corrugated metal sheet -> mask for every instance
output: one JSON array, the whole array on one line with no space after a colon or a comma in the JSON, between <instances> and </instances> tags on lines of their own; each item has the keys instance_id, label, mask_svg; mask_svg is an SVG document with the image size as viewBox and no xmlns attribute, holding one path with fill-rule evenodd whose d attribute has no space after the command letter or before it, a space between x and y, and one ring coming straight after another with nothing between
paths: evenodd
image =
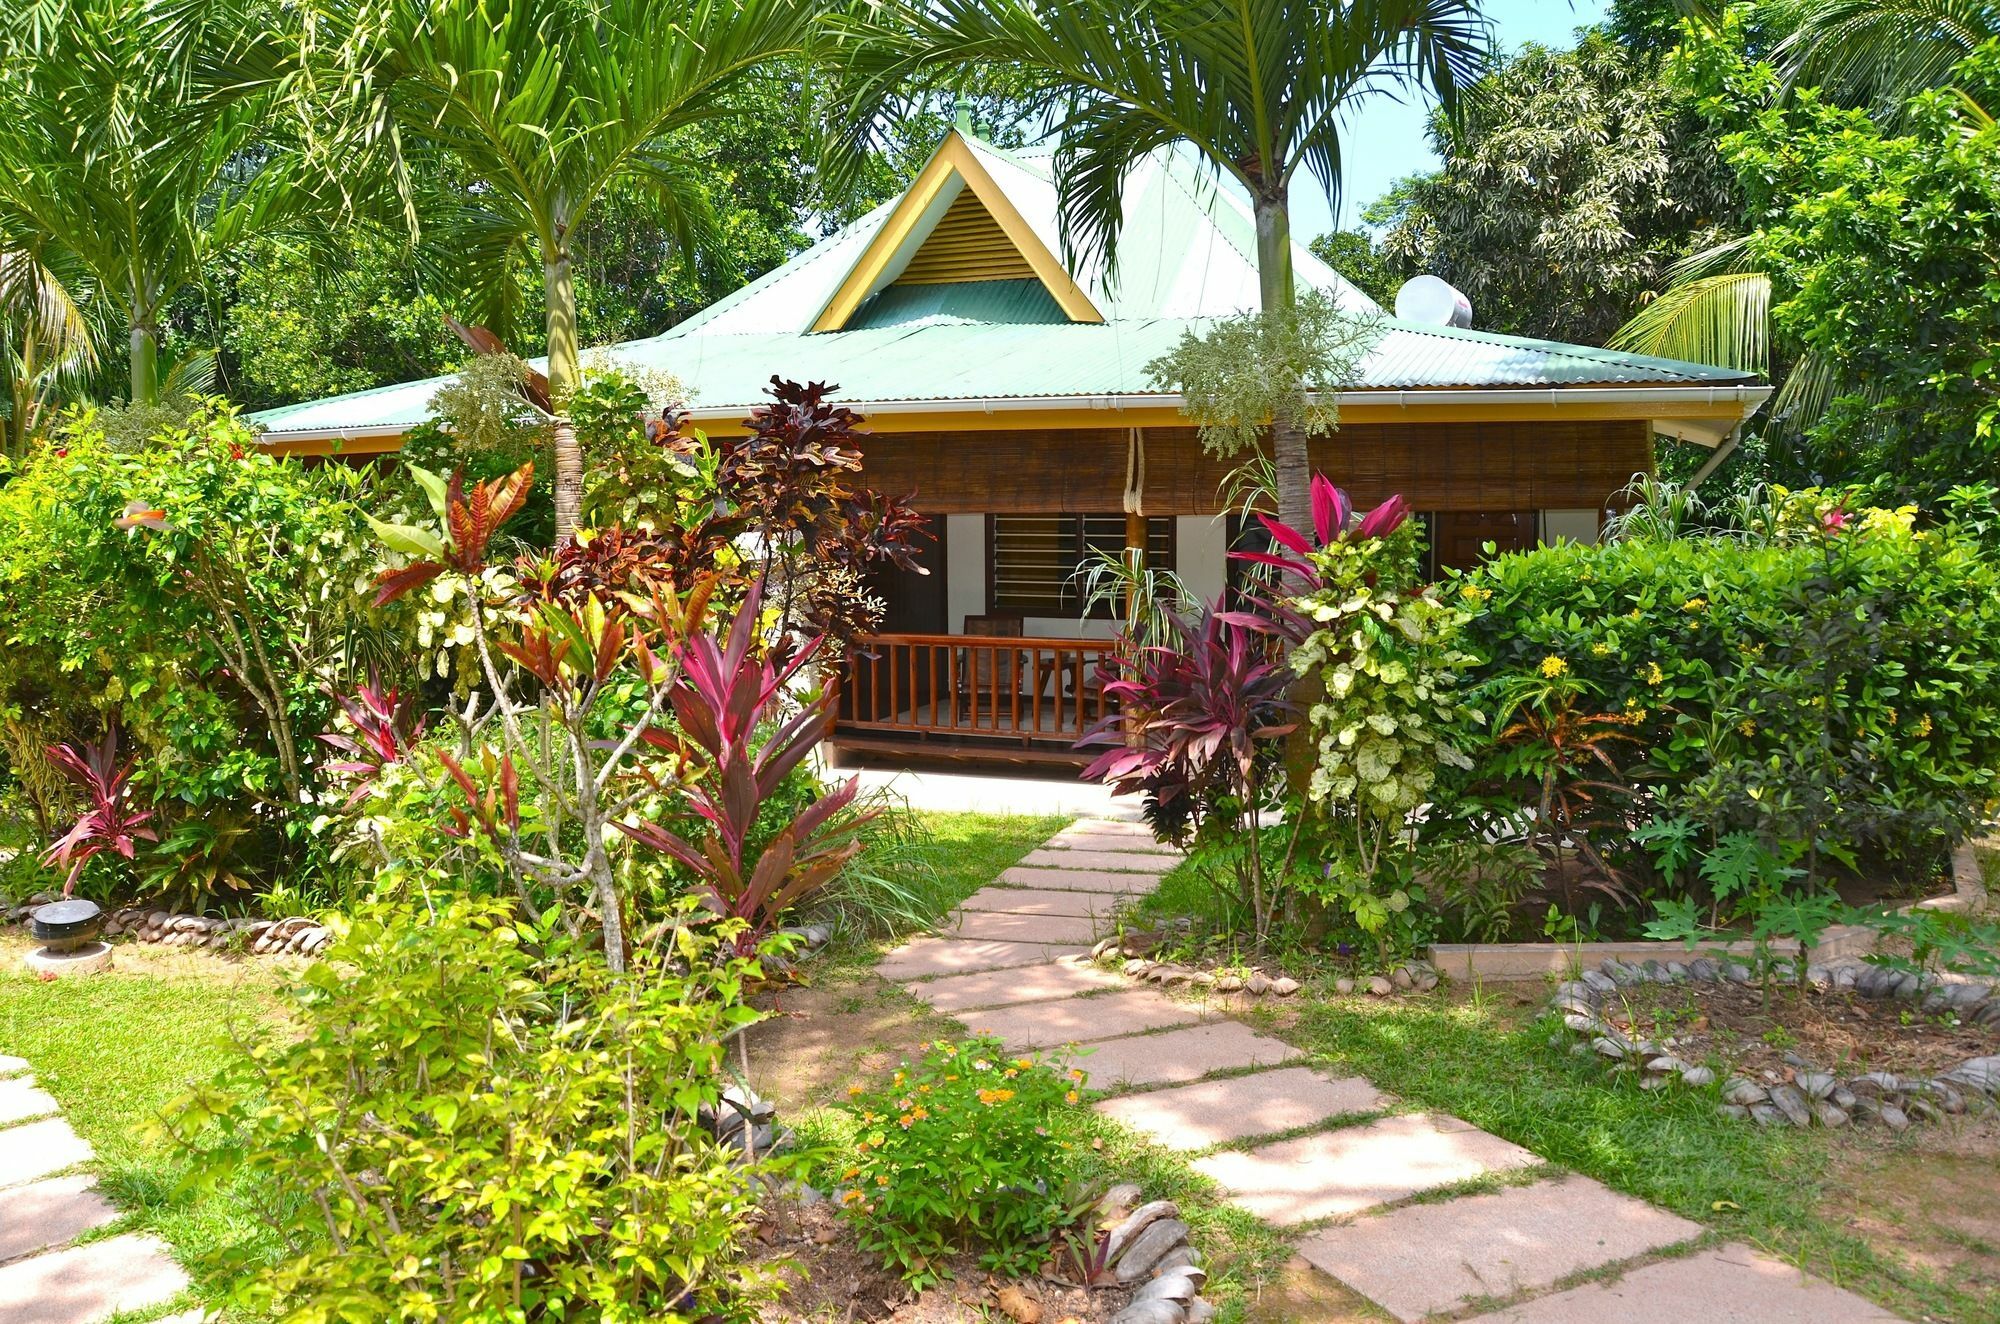
<instances>
[{"instance_id":1,"label":"corrugated metal sheet","mask_svg":"<svg viewBox=\"0 0 2000 1324\"><path fill-rule=\"evenodd\" d=\"M887 203L787 263L661 336L610 347L612 356L671 371L693 388L697 408L747 409L759 404L771 374L837 382L848 399L872 402L1135 395L1158 391L1144 367L1190 331L1258 304L1253 224L1246 200L1208 176L1186 152L1164 150L1131 175L1115 284L1091 260L1081 264L1076 277L1108 319L1103 325L1071 324L1036 280L890 286L873 297L847 330L814 335L805 331L893 208ZM1589 348L1384 320L1382 336L1363 366L1359 389L1721 385L1751 380L1732 371ZM272 433L407 427L423 421L440 378L293 406L253 416ZM978 158L1053 252L1062 252L1048 152L1006 153L974 141ZM1374 303L1297 244L1293 257L1300 282L1328 290L1353 313L1374 313Z\"/></svg>"}]
</instances>

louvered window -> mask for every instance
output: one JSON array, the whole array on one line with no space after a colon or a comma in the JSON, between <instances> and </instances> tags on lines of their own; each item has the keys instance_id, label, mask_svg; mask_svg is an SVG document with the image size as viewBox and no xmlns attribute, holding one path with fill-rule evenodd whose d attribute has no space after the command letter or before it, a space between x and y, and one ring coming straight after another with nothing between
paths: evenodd
<instances>
[{"instance_id":1,"label":"louvered window","mask_svg":"<svg viewBox=\"0 0 2000 1324\"><path fill-rule=\"evenodd\" d=\"M1079 570L1096 559L1098 551L1121 552L1125 544L1125 517L1121 514L1082 515L994 515L988 517L988 611L1075 617L1081 610L1086 594ZM1155 570L1174 569L1174 520L1170 517L1152 517L1147 520L1147 565Z\"/></svg>"}]
</instances>

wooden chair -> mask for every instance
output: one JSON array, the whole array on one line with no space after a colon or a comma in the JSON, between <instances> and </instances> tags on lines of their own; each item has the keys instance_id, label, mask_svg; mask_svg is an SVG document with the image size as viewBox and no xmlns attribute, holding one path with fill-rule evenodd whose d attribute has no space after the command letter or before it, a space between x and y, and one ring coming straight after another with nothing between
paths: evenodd
<instances>
[{"instance_id":1,"label":"wooden chair","mask_svg":"<svg viewBox=\"0 0 2000 1324\"><path fill-rule=\"evenodd\" d=\"M967 662L961 669L960 698L961 715L977 727L982 702L1010 701L1019 689L1019 652L971 647L966 650ZM1016 612L965 616L963 634L976 638L1019 638L1025 635L1024 617ZM996 731L999 719L997 711L991 714Z\"/></svg>"}]
</instances>

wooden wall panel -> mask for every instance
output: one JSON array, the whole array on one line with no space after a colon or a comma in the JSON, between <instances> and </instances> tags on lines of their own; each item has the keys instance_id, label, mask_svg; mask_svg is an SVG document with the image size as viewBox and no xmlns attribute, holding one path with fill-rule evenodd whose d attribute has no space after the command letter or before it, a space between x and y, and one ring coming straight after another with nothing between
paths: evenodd
<instances>
[{"instance_id":1,"label":"wooden wall panel","mask_svg":"<svg viewBox=\"0 0 2000 1324\"><path fill-rule=\"evenodd\" d=\"M1653 467L1650 425L1641 420L1603 421L1472 424L1353 424L1312 442L1313 464L1365 506L1400 491L1418 511L1601 509L1632 477ZM903 434L868 438L864 446L864 482L900 496L915 491L917 508L934 513L1116 512L1125 478L1126 430L1094 430ZM1204 454L1192 429L1147 429L1146 514L1213 514L1222 507L1218 489L1232 465Z\"/></svg>"}]
</instances>

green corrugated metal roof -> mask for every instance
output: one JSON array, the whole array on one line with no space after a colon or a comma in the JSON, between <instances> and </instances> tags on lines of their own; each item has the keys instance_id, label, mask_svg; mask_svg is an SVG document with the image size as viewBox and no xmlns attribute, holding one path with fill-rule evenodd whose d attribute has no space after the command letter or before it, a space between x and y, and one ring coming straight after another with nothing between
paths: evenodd
<instances>
[{"instance_id":1,"label":"green corrugated metal roof","mask_svg":"<svg viewBox=\"0 0 2000 1324\"><path fill-rule=\"evenodd\" d=\"M806 330L894 208L888 203L663 335L609 347L611 357L671 372L691 388L696 410L747 410L762 402L771 374L839 383L844 399L869 404L1023 398L1100 398L1154 393L1144 366L1193 330L1258 303L1253 226L1246 202L1207 176L1188 153L1168 150L1143 163L1129 182L1116 283L1088 263L1075 277L1108 319L1102 325L1071 324L1037 281L1013 281L884 288L863 305L846 330L815 334ZM1752 380L1736 371L1592 348L1384 320L1380 338L1362 366L1359 390L1737 385ZM273 437L395 430L422 423L440 378L280 408L253 416ZM1052 250L1061 252L1047 152L1005 153L974 141L982 163ZM1376 305L1302 247L1293 246L1300 283L1325 289L1352 312L1375 312Z\"/></svg>"}]
</instances>

